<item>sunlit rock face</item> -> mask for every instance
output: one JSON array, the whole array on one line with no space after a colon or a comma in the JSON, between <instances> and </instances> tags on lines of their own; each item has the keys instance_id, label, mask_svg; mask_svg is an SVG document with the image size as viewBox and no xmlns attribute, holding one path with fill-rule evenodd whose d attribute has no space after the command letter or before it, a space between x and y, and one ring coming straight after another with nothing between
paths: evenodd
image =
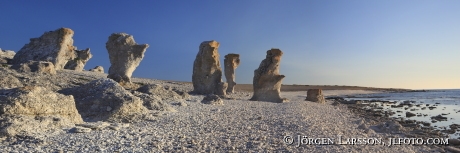
<instances>
[{"instance_id":1,"label":"sunlit rock face","mask_svg":"<svg viewBox=\"0 0 460 153\"><path fill-rule=\"evenodd\" d=\"M239 65L240 63L239 54L227 54L225 57L224 61L224 65L225 75L227 82L228 85L226 93L233 93L234 91L234 86L236 85L235 78L235 70Z\"/></svg>"},{"instance_id":2,"label":"sunlit rock face","mask_svg":"<svg viewBox=\"0 0 460 153\"><path fill-rule=\"evenodd\" d=\"M227 83L222 82L222 70L220 65L218 49L219 45L218 41L211 40L213 41L205 41L200 44L199 51L194 62L193 69L192 80L194 89L194 93L201 94L211 94L224 95L227 87Z\"/></svg>"},{"instance_id":3,"label":"sunlit rock face","mask_svg":"<svg viewBox=\"0 0 460 153\"><path fill-rule=\"evenodd\" d=\"M253 87L254 92L251 100L258 101L280 102L285 102L288 100L280 97L280 90L282 81L285 76L279 74L279 66L282 54L284 53L278 49L272 49L267 51L266 57L261 63L258 69L254 70Z\"/></svg>"},{"instance_id":4,"label":"sunlit rock face","mask_svg":"<svg viewBox=\"0 0 460 153\"><path fill-rule=\"evenodd\" d=\"M132 74L142 60L144 56L145 51L150 46L147 44L137 44L134 40L133 36L125 33L113 33L108 39L106 44L106 48L108 52L111 65L108 71L108 77L114 80L119 83L126 84L131 84L131 78Z\"/></svg>"},{"instance_id":5,"label":"sunlit rock face","mask_svg":"<svg viewBox=\"0 0 460 153\"><path fill-rule=\"evenodd\" d=\"M307 95L306 100L309 101L321 103L325 103L325 99L322 93L322 90L320 89L310 89L307 91Z\"/></svg>"},{"instance_id":6,"label":"sunlit rock face","mask_svg":"<svg viewBox=\"0 0 460 153\"><path fill-rule=\"evenodd\" d=\"M68 28L60 28L54 31L45 32L43 35L38 38L31 38L29 43L23 46L16 54L13 59L12 63L17 64L26 63L31 60L34 61L42 61L51 62L55 66L55 70L60 70L64 68L68 61L76 58L77 56L73 51L77 48L73 44L73 39L74 31Z\"/></svg>"}]
</instances>

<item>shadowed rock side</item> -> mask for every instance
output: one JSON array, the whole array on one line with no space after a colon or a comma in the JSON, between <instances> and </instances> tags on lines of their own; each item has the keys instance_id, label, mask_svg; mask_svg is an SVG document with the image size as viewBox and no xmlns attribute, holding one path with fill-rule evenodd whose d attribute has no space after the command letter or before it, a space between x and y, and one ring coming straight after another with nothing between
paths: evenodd
<instances>
[{"instance_id":1,"label":"shadowed rock side","mask_svg":"<svg viewBox=\"0 0 460 153\"><path fill-rule=\"evenodd\" d=\"M210 95L206 95L201 102L205 104L216 105L223 105L223 101L219 96L212 94L208 94Z\"/></svg>"},{"instance_id":2,"label":"shadowed rock side","mask_svg":"<svg viewBox=\"0 0 460 153\"><path fill-rule=\"evenodd\" d=\"M76 57L76 58L73 59L68 61L66 65L65 64L65 69L75 70L78 71L82 71L85 65L90 58L92 58L92 55L89 48L88 48L84 50L75 50L74 53Z\"/></svg>"},{"instance_id":3,"label":"shadowed rock side","mask_svg":"<svg viewBox=\"0 0 460 153\"><path fill-rule=\"evenodd\" d=\"M85 121L98 121L103 120L103 121L126 122L131 122L142 119L143 114L147 113L147 109L143 106L143 102L140 98L135 96L126 90L116 82L110 79L98 79L81 86L73 89L68 89L61 92L74 95L77 108Z\"/></svg>"},{"instance_id":4,"label":"shadowed rock side","mask_svg":"<svg viewBox=\"0 0 460 153\"><path fill-rule=\"evenodd\" d=\"M41 87L33 86L26 86L26 87L3 90L0 90L0 135L6 135L10 136L19 135L30 135L36 133L41 133L50 130L59 130L63 127L71 127L75 126L74 124L82 123L83 121L75 106L74 97L60 94Z\"/></svg>"},{"instance_id":5,"label":"shadowed rock side","mask_svg":"<svg viewBox=\"0 0 460 153\"><path fill-rule=\"evenodd\" d=\"M239 54L227 54L225 57L224 61L224 65L225 75L227 82L228 86L226 92L229 93L233 93L234 91L234 86L236 85L235 78L235 70L239 65L240 63Z\"/></svg>"},{"instance_id":6,"label":"shadowed rock side","mask_svg":"<svg viewBox=\"0 0 460 153\"><path fill-rule=\"evenodd\" d=\"M138 45L134 40L133 36L125 33L113 33L108 39L106 44L106 48L108 52L111 65L108 71L108 75L107 77L112 79L122 84L131 84L131 77L133 72L140 63L144 56L144 54L149 45L147 44Z\"/></svg>"},{"instance_id":7,"label":"shadowed rock side","mask_svg":"<svg viewBox=\"0 0 460 153\"><path fill-rule=\"evenodd\" d=\"M8 50L2 50L0 47L0 64L8 64L12 63L12 61L16 53L14 51Z\"/></svg>"},{"instance_id":8,"label":"shadowed rock side","mask_svg":"<svg viewBox=\"0 0 460 153\"><path fill-rule=\"evenodd\" d=\"M220 66L219 55L218 51L219 43L213 40L211 41L205 41L200 44L199 51L194 62L192 79L194 90L193 92L199 94L212 94L225 95L226 83L222 83L222 70Z\"/></svg>"},{"instance_id":9,"label":"shadowed rock side","mask_svg":"<svg viewBox=\"0 0 460 153\"><path fill-rule=\"evenodd\" d=\"M307 92L307 96L305 100L315 102L321 103L325 103L325 99L322 93L322 90L320 89L309 89Z\"/></svg>"},{"instance_id":10,"label":"shadowed rock side","mask_svg":"<svg viewBox=\"0 0 460 153\"><path fill-rule=\"evenodd\" d=\"M76 58L76 54L74 54L74 50L77 48L73 46L73 39L74 31L68 28L60 28L54 31L45 32L43 35L38 38L31 38L30 43L23 46L16 54L13 59L12 64L18 64L25 63L31 60L36 61L46 61L50 62L54 65L56 70L64 69L65 64L69 61Z\"/></svg>"},{"instance_id":11,"label":"shadowed rock side","mask_svg":"<svg viewBox=\"0 0 460 153\"><path fill-rule=\"evenodd\" d=\"M27 61L29 62L18 64L14 64L11 68L16 70L19 72L33 72L46 74L55 75L56 73L55 67L54 66L51 62L35 61Z\"/></svg>"},{"instance_id":12,"label":"shadowed rock side","mask_svg":"<svg viewBox=\"0 0 460 153\"><path fill-rule=\"evenodd\" d=\"M251 100L259 101L280 102L285 102L288 100L280 97L280 91L282 80L285 76L279 74L279 66L281 58L283 52L278 49L272 49L267 51L266 57L261 63L258 69L254 70L253 87L254 92Z\"/></svg>"},{"instance_id":13,"label":"shadowed rock side","mask_svg":"<svg viewBox=\"0 0 460 153\"><path fill-rule=\"evenodd\" d=\"M102 66L98 66L94 67L95 68L88 70L94 72L104 73L104 70Z\"/></svg>"}]
</instances>

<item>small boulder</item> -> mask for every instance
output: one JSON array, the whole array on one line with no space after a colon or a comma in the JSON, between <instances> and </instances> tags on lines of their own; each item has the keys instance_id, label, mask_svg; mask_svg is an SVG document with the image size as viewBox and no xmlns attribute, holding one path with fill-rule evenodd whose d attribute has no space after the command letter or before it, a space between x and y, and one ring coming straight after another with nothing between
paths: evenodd
<instances>
[{"instance_id":1,"label":"small boulder","mask_svg":"<svg viewBox=\"0 0 460 153\"><path fill-rule=\"evenodd\" d=\"M98 66L94 67L95 68L88 70L94 72L104 73L104 70L102 66Z\"/></svg>"},{"instance_id":2,"label":"small boulder","mask_svg":"<svg viewBox=\"0 0 460 153\"><path fill-rule=\"evenodd\" d=\"M45 74L55 75L56 73L55 67L51 62L35 61L29 61L29 62L18 64L14 64L11 68L16 70L19 72L35 72Z\"/></svg>"},{"instance_id":3,"label":"small boulder","mask_svg":"<svg viewBox=\"0 0 460 153\"><path fill-rule=\"evenodd\" d=\"M315 102L321 103L325 103L325 99L322 93L322 90L320 89L309 89L307 92L307 96L305 100Z\"/></svg>"},{"instance_id":4,"label":"small boulder","mask_svg":"<svg viewBox=\"0 0 460 153\"><path fill-rule=\"evenodd\" d=\"M205 104L216 105L223 105L223 100L218 96L213 94L209 94L205 96L201 102Z\"/></svg>"},{"instance_id":5,"label":"small boulder","mask_svg":"<svg viewBox=\"0 0 460 153\"><path fill-rule=\"evenodd\" d=\"M91 128L81 127L78 126L73 129L75 133L88 133L92 131L92 129Z\"/></svg>"},{"instance_id":6,"label":"small boulder","mask_svg":"<svg viewBox=\"0 0 460 153\"><path fill-rule=\"evenodd\" d=\"M165 111L174 111L174 110L167 102L162 100L159 96L153 95L148 94L136 91L133 91L132 94L138 97L143 101L143 105L150 110Z\"/></svg>"},{"instance_id":7,"label":"small boulder","mask_svg":"<svg viewBox=\"0 0 460 153\"><path fill-rule=\"evenodd\" d=\"M132 74L138 65L139 65L143 58L146 50L149 46L148 44L144 44L140 45L135 42L133 36L125 33L114 33L110 35L106 44L106 48L108 52L111 65L109 69L107 77L112 79L119 83L126 84L131 84L131 78Z\"/></svg>"},{"instance_id":8,"label":"small boulder","mask_svg":"<svg viewBox=\"0 0 460 153\"><path fill-rule=\"evenodd\" d=\"M137 91L148 94L156 96L162 100L167 102L183 99L183 96L180 95L176 92L168 88L169 89L167 89L160 85L156 84L148 84L150 85L145 85L136 90Z\"/></svg>"}]
</instances>

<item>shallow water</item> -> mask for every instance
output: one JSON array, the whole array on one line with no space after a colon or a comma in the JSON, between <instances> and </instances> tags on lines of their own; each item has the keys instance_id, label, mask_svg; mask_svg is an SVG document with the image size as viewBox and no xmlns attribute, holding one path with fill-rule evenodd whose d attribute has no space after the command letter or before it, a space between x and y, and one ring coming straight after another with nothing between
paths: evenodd
<instances>
[{"instance_id":1,"label":"shallow water","mask_svg":"<svg viewBox=\"0 0 460 153\"><path fill-rule=\"evenodd\" d=\"M452 90L427 90L427 92L414 92L392 93L384 93L368 94L356 95L352 97L345 98L345 100L379 100L384 101L397 102L393 105L399 105L400 103L404 103L404 101L412 101L413 106L411 107L405 105L404 107L392 108L391 104L385 103L371 103L377 105L384 108L382 110L391 110L396 113L389 117L402 117L408 119L420 121L424 121L430 123L434 127L441 130L444 129L450 129L448 125L455 124L460 124L460 89L454 89ZM431 116L443 115L443 117L447 117L447 121L438 121L432 124ZM406 112L411 112L417 114L417 116L410 117L406 117ZM456 133L449 136L452 138L456 138L460 137L460 133L458 130ZM430 106L435 106L437 108L431 109L427 108ZM428 104L429 106L425 106ZM421 108L426 107L423 109Z\"/></svg>"}]
</instances>

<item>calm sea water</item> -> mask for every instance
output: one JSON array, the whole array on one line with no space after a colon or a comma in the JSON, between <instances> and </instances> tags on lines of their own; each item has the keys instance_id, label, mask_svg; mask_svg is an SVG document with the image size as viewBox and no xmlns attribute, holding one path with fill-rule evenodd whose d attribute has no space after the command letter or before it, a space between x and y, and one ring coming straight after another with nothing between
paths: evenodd
<instances>
[{"instance_id":1,"label":"calm sea water","mask_svg":"<svg viewBox=\"0 0 460 153\"><path fill-rule=\"evenodd\" d=\"M450 89L448 90L427 90L427 92L414 92L392 93L380 93L374 94L358 95L355 97L346 98L346 100L378 100L393 101L397 102L396 105L405 101L415 101L414 105L423 104L420 107L412 106L413 107L405 106L402 108L391 108L390 105L384 105L384 110L392 110L393 112L400 111L390 117L402 117L413 120L424 121L431 123L431 126L435 126L439 129L449 129L449 125L454 124L460 124L460 89ZM439 121L432 123L431 116L441 115L449 119L446 121ZM407 111L418 114L422 116L417 116L406 118L406 113ZM426 107L426 103L430 106L437 105L436 108L431 110L427 108L425 109L421 109L422 107ZM455 138L460 137L460 133L458 132L449 136Z\"/></svg>"}]
</instances>

